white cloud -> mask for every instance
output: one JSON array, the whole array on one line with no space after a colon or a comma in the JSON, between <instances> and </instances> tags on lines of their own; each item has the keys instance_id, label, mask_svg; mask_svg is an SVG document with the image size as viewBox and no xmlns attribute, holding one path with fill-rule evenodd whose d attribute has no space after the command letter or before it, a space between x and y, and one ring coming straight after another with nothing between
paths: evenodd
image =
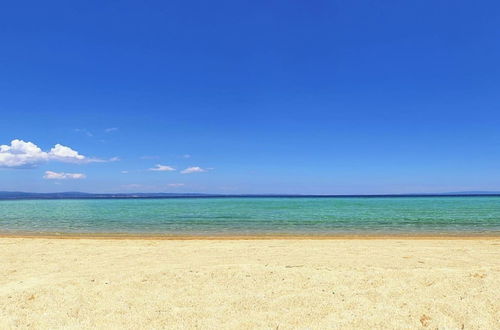
<instances>
[{"instance_id":1,"label":"white cloud","mask_svg":"<svg viewBox=\"0 0 500 330\"><path fill-rule=\"evenodd\" d=\"M121 172L122 174L126 174L130 172L126 170L122 170Z\"/></svg>"},{"instance_id":2,"label":"white cloud","mask_svg":"<svg viewBox=\"0 0 500 330\"><path fill-rule=\"evenodd\" d=\"M119 160L116 158L106 160L90 158L80 154L71 148L57 143L49 152L44 151L35 144L31 142L27 142L17 139L11 141L11 145L0 145L0 167L15 168L28 168L35 167L41 163L51 161L56 161L68 163L82 163L101 162L114 161Z\"/></svg>"},{"instance_id":3,"label":"white cloud","mask_svg":"<svg viewBox=\"0 0 500 330\"><path fill-rule=\"evenodd\" d=\"M83 129L77 128L73 130L76 132L82 133L89 137L92 137L93 136L92 132L91 132L86 129Z\"/></svg>"},{"instance_id":4,"label":"white cloud","mask_svg":"<svg viewBox=\"0 0 500 330\"><path fill-rule=\"evenodd\" d=\"M187 159L191 158L191 155L189 154L184 154L180 156L182 157L181 158Z\"/></svg>"},{"instance_id":5,"label":"white cloud","mask_svg":"<svg viewBox=\"0 0 500 330\"><path fill-rule=\"evenodd\" d=\"M172 166L158 164L154 167L149 169L151 171L175 171L175 168L171 167Z\"/></svg>"},{"instance_id":6,"label":"white cloud","mask_svg":"<svg viewBox=\"0 0 500 330\"><path fill-rule=\"evenodd\" d=\"M0 145L0 167L24 167L33 165L44 161L48 161L49 157L48 153L42 151L39 147L34 144L30 142L25 142L17 139L12 141L10 146L8 145Z\"/></svg>"},{"instance_id":7,"label":"white cloud","mask_svg":"<svg viewBox=\"0 0 500 330\"><path fill-rule=\"evenodd\" d=\"M110 127L112 128L107 128L104 130L106 133L110 133L113 132L118 131L118 128L116 127Z\"/></svg>"},{"instance_id":8,"label":"white cloud","mask_svg":"<svg viewBox=\"0 0 500 330\"><path fill-rule=\"evenodd\" d=\"M171 183L166 186L177 188L175 187L181 187L185 185L184 183Z\"/></svg>"},{"instance_id":9,"label":"white cloud","mask_svg":"<svg viewBox=\"0 0 500 330\"><path fill-rule=\"evenodd\" d=\"M86 175L82 173L70 173L60 172L46 171L44 176L42 177L45 179L59 180L64 179L82 179L86 178Z\"/></svg>"},{"instance_id":10,"label":"white cloud","mask_svg":"<svg viewBox=\"0 0 500 330\"><path fill-rule=\"evenodd\" d=\"M65 162L80 162L86 159L86 157L82 155L81 155L76 151L72 149L69 147L64 146L60 144L56 144L50 151L48 154L53 159Z\"/></svg>"},{"instance_id":11,"label":"white cloud","mask_svg":"<svg viewBox=\"0 0 500 330\"><path fill-rule=\"evenodd\" d=\"M206 172L207 170L197 166L193 166L195 167L189 167L181 171L182 174L188 174L195 173Z\"/></svg>"}]
</instances>

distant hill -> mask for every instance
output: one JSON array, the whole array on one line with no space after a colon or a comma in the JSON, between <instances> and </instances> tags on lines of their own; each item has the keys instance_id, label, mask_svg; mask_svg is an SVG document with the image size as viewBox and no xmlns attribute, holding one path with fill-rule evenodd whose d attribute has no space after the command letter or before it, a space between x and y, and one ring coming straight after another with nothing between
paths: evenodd
<instances>
[{"instance_id":1,"label":"distant hill","mask_svg":"<svg viewBox=\"0 0 500 330\"><path fill-rule=\"evenodd\" d=\"M500 191L471 191L424 194L426 193L412 194L390 194L368 195L307 195L273 194L216 194L194 193L94 193L72 192L42 193L0 191L0 200L27 199L115 199L138 198L187 198L191 197L204 198L224 197L228 198L233 197L416 197L445 196L500 196Z\"/></svg>"},{"instance_id":2,"label":"distant hill","mask_svg":"<svg viewBox=\"0 0 500 330\"><path fill-rule=\"evenodd\" d=\"M500 191L463 191L461 192L450 192L444 194L451 195L500 195Z\"/></svg>"}]
</instances>

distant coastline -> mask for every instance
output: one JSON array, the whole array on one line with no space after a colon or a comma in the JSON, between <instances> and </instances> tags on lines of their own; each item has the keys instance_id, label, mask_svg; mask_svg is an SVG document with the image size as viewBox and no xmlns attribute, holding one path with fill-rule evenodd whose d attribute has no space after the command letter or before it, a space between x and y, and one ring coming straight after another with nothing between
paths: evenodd
<instances>
[{"instance_id":1,"label":"distant coastline","mask_svg":"<svg viewBox=\"0 0 500 330\"><path fill-rule=\"evenodd\" d=\"M368 198L401 197L463 197L500 196L500 191L472 191L456 192L434 193L394 194L330 194L326 195L308 194L219 194L197 193L95 193L73 192L40 193L26 192L22 192L0 191L0 200L33 199L132 199L185 198Z\"/></svg>"}]
</instances>

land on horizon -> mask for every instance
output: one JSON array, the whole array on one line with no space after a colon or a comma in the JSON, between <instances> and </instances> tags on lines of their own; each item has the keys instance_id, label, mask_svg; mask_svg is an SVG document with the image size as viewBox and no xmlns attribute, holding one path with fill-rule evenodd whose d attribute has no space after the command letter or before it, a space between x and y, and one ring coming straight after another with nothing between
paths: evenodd
<instances>
[{"instance_id":1,"label":"land on horizon","mask_svg":"<svg viewBox=\"0 0 500 330\"><path fill-rule=\"evenodd\" d=\"M466 191L454 192L432 193L420 193L388 194L277 194L222 194L200 193L108 193L65 192L54 192L48 193L28 192L0 191L0 200L19 199L102 199L125 198L166 198L199 197L197 198L230 197L427 197L480 196L500 196L500 191Z\"/></svg>"}]
</instances>

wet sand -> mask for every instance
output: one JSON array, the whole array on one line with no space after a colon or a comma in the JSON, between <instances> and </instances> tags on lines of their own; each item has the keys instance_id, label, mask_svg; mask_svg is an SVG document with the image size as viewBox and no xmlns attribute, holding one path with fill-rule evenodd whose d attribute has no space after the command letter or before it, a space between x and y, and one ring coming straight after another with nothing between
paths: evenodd
<instances>
[{"instance_id":1,"label":"wet sand","mask_svg":"<svg viewBox=\"0 0 500 330\"><path fill-rule=\"evenodd\" d=\"M209 239L152 237L145 239L125 236L120 239L65 236L61 239L38 237L0 237L0 329L17 327L39 329L68 328L229 328L267 328L271 329L304 328L399 328L500 329L500 237L494 237L368 237L347 239L343 237L312 239L305 237L276 237L237 239L233 237L213 237Z\"/></svg>"}]
</instances>

